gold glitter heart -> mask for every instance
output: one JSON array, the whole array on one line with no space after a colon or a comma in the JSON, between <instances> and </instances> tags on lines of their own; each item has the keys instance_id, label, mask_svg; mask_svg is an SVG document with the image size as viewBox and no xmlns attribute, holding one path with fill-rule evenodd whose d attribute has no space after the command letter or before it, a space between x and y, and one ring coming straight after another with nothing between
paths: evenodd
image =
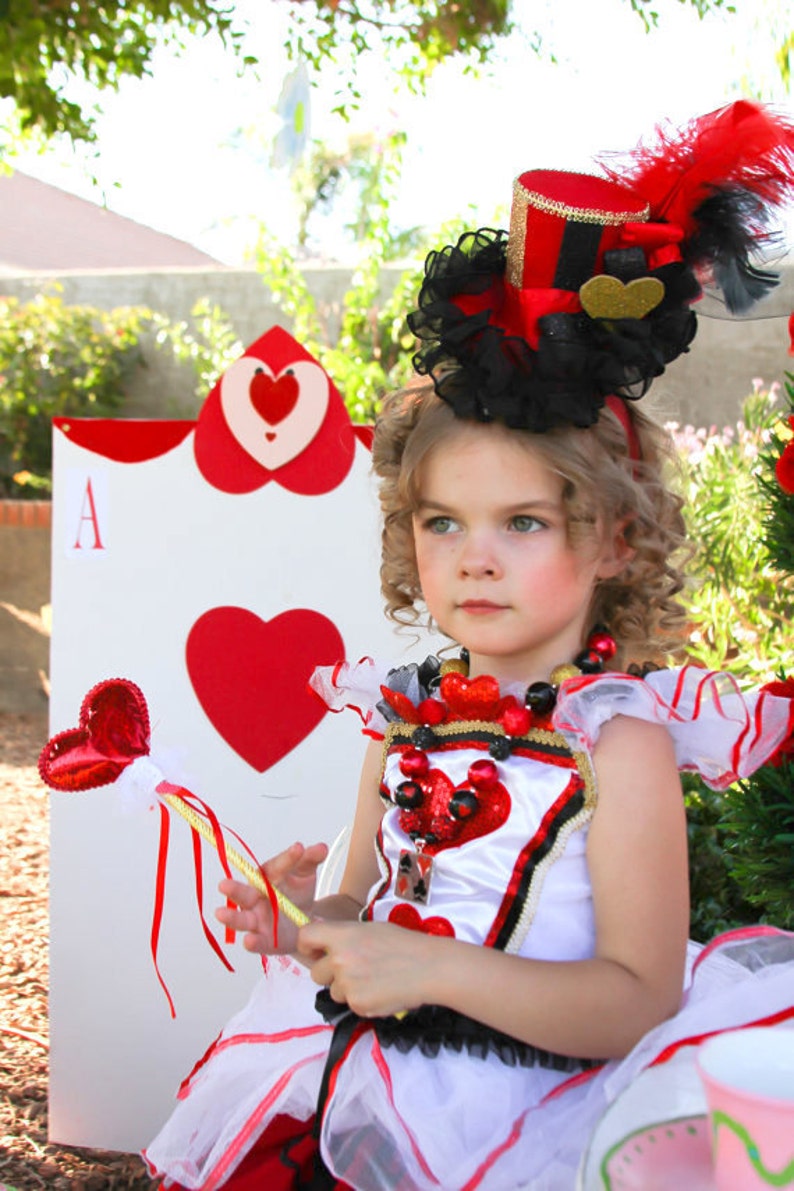
<instances>
[{"instance_id":1,"label":"gold glitter heart","mask_svg":"<svg viewBox=\"0 0 794 1191\"><path fill-rule=\"evenodd\" d=\"M579 295L583 308L590 317L602 319L642 318L661 303L666 289L660 279L648 277L635 279L626 284L615 277L607 275L599 275L590 279L580 287Z\"/></svg>"}]
</instances>

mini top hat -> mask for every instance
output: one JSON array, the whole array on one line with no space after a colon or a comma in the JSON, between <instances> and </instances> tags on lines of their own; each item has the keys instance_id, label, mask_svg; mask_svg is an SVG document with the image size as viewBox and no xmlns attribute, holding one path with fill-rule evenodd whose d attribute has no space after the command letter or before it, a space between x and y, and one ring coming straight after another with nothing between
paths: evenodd
<instances>
[{"instance_id":1,"label":"mini top hat","mask_svg":"<svg viewBox=\"0 0 794 1191\"><path fill-rule=\"evenodd\" d=\"M656 147L636 150L623 170L605 169L605 177L543 169L525 172L515 181L509 232L485 228L466 233L454 244L428 255L417 309L407 318L421 345L413 361L418 372L432 376L437 392L459 416L542 432L558 424L593 425L608 395L640 398L668 364L687 350L697 330L693 305L706 283L718 286L731 313L745 313L778 282L776 276L751 265L750 254L768 240L770 212L794 192L794 127L759 105L741 101L701 118L672 136L659 132Z\"/></svg>"}]
</instances>

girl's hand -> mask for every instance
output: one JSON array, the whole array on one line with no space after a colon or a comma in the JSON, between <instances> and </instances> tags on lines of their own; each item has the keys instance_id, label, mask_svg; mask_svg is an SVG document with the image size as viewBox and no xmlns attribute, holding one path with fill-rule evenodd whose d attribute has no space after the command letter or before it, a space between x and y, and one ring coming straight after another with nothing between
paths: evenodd
<instances>
[{"instance_id":1,"label":"girl's hand","mask_svg":"<svg viewBox=\"0 0 794 1191\"><path fill-rule=\"evenodd\" d=\"M258 954L289 953L296 949L297 927L281 912L278 918L278 947L275 946L273 914L270 899L248 883L225 879L218 886L220 892L235 903L238 908L220 907L215 911L216 918L226 927L238 932L246 932L242 942L246 949ZM327 856L327 845L320 843L305 847L300 843L296 843L261 866L267 879L305 913L310 914L314 903L317 869Z\"/></svg>"},{"instance_id":2,"label":"girl's hand","mask_svg":"<svg viewBox=\"0 0 794 1191\"><path fill-rule=\"evenodd\" d=\"M390 923L324 922L317 920L301 928L298 934L298 953L310 968L312 978L317 984L328 987L332 998L339 1003L345 1003L356 1013L363 1017L387 1016L418 1007L424 1003L423 989L424 977L433 961L432 946L440 940Z\"/></svg>"}]
</instances>

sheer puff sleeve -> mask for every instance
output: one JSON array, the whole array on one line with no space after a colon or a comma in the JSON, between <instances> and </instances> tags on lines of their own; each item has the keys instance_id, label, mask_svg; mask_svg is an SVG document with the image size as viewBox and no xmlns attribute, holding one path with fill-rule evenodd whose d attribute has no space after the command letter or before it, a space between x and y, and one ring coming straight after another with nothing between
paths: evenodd
<instances>
[{"instance_id":1,"label":"sheer puff sleeve","mask_svg":"<svg viewBox=\"0 0 794 1191\"><path fill-rule=\"evenodd\" d=\"M622 674L603 674L570 679L561 686L553 723L574 748L592 752L603 724L619 714L666 726L673 739L679 770L699 773L708 786L721 791L772 759L794 728L794 701L763 690L753 693L743 693L732 675L686 666L679 669L655 670L643 678Z\"/></svg>"},{"instance_id":2,"label":"sheer puff sleeve","mask_svg":"<svg viewBox=\"0 0 794 1191\"><path fill-rule=\"evenodd\" d=\"M387 722L376 704L381 698L381 685L387 680L388 668L378 664L371 658L365 657L355 663L341 662L333 666L325 666L316 668L309 680L309 687L334 714L349 708L361 717L364 733L377 738L382 738Z\"/></svg>"}]
</instances>

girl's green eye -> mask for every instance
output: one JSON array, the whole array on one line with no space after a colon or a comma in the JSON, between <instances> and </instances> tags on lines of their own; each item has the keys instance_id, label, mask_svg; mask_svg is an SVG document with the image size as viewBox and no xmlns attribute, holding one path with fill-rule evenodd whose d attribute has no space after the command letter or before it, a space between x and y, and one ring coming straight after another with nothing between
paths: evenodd
<instances>
[{"instance_id":1,"label":"girl's green eye","mask_svg":"<svg viewBox=\"0 0 794 1191\"><path fill-rule=\"evenodd\" d=\"M450 517L437 516L429 519L425 526L433 533L440 534L449 533L455 524Z\"/></svg>"},{"instance_id":2,"label":"girl's green eye","mask_svg":"<svg viewBox=\"0 0 794 1191\"><path fill-rule=\"evenodd\" d=\"M516 515L511 520L510 525L512 529L520 533L530 533L541 527L541 523L535 517L528 515Z\"/></svg>"}]
</instances>

